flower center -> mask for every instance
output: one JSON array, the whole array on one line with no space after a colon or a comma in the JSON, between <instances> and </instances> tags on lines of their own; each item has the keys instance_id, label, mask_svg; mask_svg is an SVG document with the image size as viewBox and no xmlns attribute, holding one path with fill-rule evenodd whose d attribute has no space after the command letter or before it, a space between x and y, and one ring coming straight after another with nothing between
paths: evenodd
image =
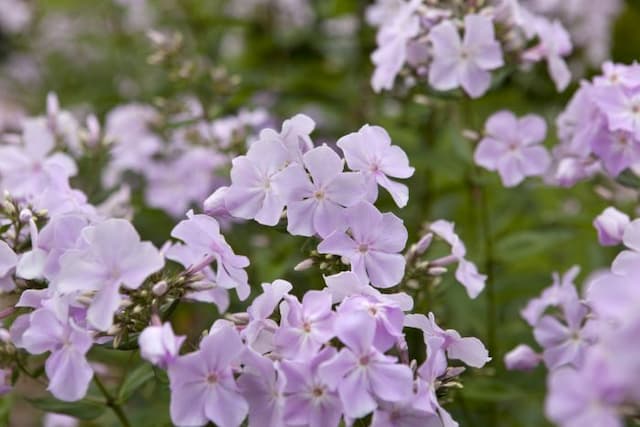
<instances>
[{"instance_id":1,"label":"flower center","mask_svg":"<svg viewBox=\"0 0 640 427\"><path fill-rule=\"evenodd\" d=\"M314 192L313 196L316 200L320 201L324 199L325 198L325 194L323 190L318 190Z\"/></svg>"},{"instance_id":2,"label":"flower center","mask_svg":"<svg viewBox=\"0 0 640 427\"><path fill-rule=\"evenodd\" d=\"M323 396L324 394L324 388L320 386L317 386L313 388L312 393L314 397L319 398Z\"/></svg>"},{"instance_id":3,"label":"flower center","mask_svg":"<svg viewBox=\"0 0 640 427\"><path fill-rule=\"evenodd\" d=\"M311 331L311 326L310 322L306 321L303 324L303 329L305 333L310 333Z\"/></svg>"},{"instance_id":4,"label":"flower center","mask_svg":"<svg viewBox=\"0 0 640 427\"><path fill-rule=\"evenodd\" d=\"M370 360L369 356L367 355L360 357L359 361L359 365L362 366L366 366L369 364Z\"/></svg>"},{"instance_id":5,"label":"flower center","mask_svg":"<svg viewBox=\"0 0 640 427\"><path fill-rule=\"evenodd\" d=\"M358 251L362 253L366 253L367 252L369 248L367 244L359 244L358 247Z\"/></svg>"},{"instance_id":6,"label":"flower center","mask_svg":"<svg viewBox=\"0 0 640 427\"><path fill-rule=\"evenodd\" d=\"M215 385L218 381L218 375L215 373L210 373L207 375L206 382L211 385Z\"/></svg>"}]
</instances>

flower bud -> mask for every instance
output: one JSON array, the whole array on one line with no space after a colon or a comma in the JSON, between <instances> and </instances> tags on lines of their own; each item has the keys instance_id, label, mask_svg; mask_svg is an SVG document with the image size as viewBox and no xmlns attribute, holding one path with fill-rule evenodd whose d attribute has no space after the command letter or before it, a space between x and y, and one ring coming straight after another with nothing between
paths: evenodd
<instances>
[{"instance_id":1,"label":"flower bud","mask_svg":"<svg viewBox=\"0 0 640 427\"><path fill-rule=\"evenodd\" d=\"M608 207L598 216L594 219L593 224L597 231L599 243L603 246L614 246L619 244L622 242L624 231L630 220L629 216L612 207Z\"/></svg>"},{"instance_id":2,"label":"flower bud","mask_svg":"<svg viewBox=\"0 0 640 427\"><path fill-rule=\"evenodd\" d=\"M505 355L504 362L508 370L529 371L534 369L541 361L541 356L534 351L531 347L521 344Z\"/></svg>"},{"instance_id":3,"label":"flower bud","mask_svg":"<svg viewBox=\"0 0 640 427\"><path fill-rule=\"evenodd\" d=\"M312 267L313 265L313 261L311 258L307 258L299 263L294 267L294 271L303 271L308 269Z\"/></svg>"},{"instance_id":4,"label":"flower bud","mask_svg":"<svg viewBox=\"0 0 640 427\"><path fill-rule=\"evenodd\" d=\"M431 244L433 240L433 233L428 233L422 237L414 246L414 250L417 255L421 255L422 254L428 249Z\"/></svg>"},{"instance_id":5,"label":"flower bud","mask_svg":"<svg viewBox=\"0 0 640 427\"><path fill-rule=\"evenodd\" d=\"M4 328L0 328L0 341L4 342L5 343L9 343L11 342L11 338L10 334L8 330Z\"/></svg>"},{"instance_id":6,"label":"flower bud","mask_svg":"<svg viewBox=\"0 0 640 427\"><path fill-rule=\"evenodd\" d=\"M166 293L168 289L168 285L166 281L163 280L153 285L152 289L152 293L157 296L161 296L165 294Z\"/></svg>"},{"instance_id":7,"label":"flower bud","mask_svg":"<svg viewBox=\"0 0 640 427\"><path fill-rule=\"evenodd\" d=\"M22 223L26 223L30 221L33 216L33 214L30 209L25 208L20 211L19 218Z\"/></svg>"}]
</instances>

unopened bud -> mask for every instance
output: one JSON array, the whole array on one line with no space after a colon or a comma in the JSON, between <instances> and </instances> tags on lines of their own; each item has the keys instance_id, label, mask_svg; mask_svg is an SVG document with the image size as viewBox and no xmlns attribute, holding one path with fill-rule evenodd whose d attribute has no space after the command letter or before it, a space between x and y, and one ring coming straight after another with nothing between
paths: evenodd
<instances>
[{"instance_id":1,"label":"unopened bud","mask_svg":"<svg viewBox=\"0 0 640 427\"><path fill-rule=\"evenodd\" d=\"M467 139L473 141L477 141L480 137L480 136L477 131L466 129L462 131L462 136Z\"/></svg>"},{"instance_id":2,"label":"unopened bud","mask_svg":"<svg viewBox=\"0 0 640 427\"><path fill-rule=\"evenodd\" d=\"M205 280L200 280L202 281L197 281L190 284L189 287L194 290L199 291L201 291L213 289L217 287L217 284L213 282Z\"/></svg>"},{"instance_id":3,"label":"unopened bud","mask_svg":"<svg viewBox=\"0 0 640 427\"><path fill-rule=\"evenodd\" d=\"M85 306L89 306L92 303L93 299L91 296L85 295L80 295L76 297L76 301L81 304Z\"/></svg>"},{"instance_id":4,"label":"unopened bud","mask_svg":"<svg viewBox=\"0 0 640 427\"><path fill-rule=\"evenodd\" d=\"M302 271L307 270L313 266L313 261L311 258L307 258L296 265L294 268L295 271Z\"/></svg>"},{"instance_id":5,"label":"unopened bud","mask_svg":"<svg viewBox=\"0 0 640 427\"><path fill-rule=\"evenodd\" d=\"M434 266L436 267L432 267L427 270L427 273L432 276L439 276L444 274L448 271L446 267L444 267Z\"/></svg>"},{"instance_id":6,"label":"unopened bud","mask_svg":"<svg viewBox=\"0 0 640 427\"><path fill-rule=\"evenodd\" d=\"M5 200L2 205L2 206L4 210L7 214L14 214L16 211L15 206L9 200Z\"/></svg>"},{"instance_id":7,"label":"unopened bud","mask_svg":"<svg viewBox=\"0 0 640 427\"><path fill-rule=\"evenodd\" d=\"M139 305L138 305L134 307L132 311L134 314L138 314L142 312L143 311L143 307Z\"/></svg>"},{"instance_id":8,"label":"unopened bud","mask_svg":"<svg viewBox=\"0 0 640 427\"><path fill-rule=\"evenodd\" d=\"M166 293L168 289L168 285L166 281L163 280L153 285L152 289L152 293L157 296L161 296L165 294Z\"/></svg>"},{"instance_id":9,"label":"unopened bud","mask_svg":"<svg viewBox=\"0 0 640 427\"><path fill-rule=\"evenodd\" d=\"M133 303L128 299L122 299L119 304L120 307L122 308L126 308L132 305Z\"/></svg>"},{"instance_id":10,"label":"unopened bud","mask_svg":"<svg viewBox=\"0 0 640 427\"><path fill-rule=\"evenodd\" d=\"M107 334L113 336L117 335L121 330L120 326L118 325L113 325L107 330Z\"/></svg>"},{"instance_id":11,"label":"unopened bud","mask_svg":"<svg viewBox=\"0 0 640 427\"><path fill-rule=\"evenodd\" d=\"M241 313L231 313L226 315L225 318L237 325L245 325L249 323L249 317L248 313L244 312L239 312Z\"/></svg>"},{"instance_id":12,"label":"unopened bud","mask_svg":"<svg viewBox=\"0 0 640 427\"><path fill-rule=\"evenodd\" d=\"M9 343L11 342L11 338L10 334L8 330L4 328L0 328L0 341L1 341L8 344Z\"/></svg>"},{"instance_id":13,"label":"unopened bud","mask_svg":"<svg viewBox=\"0 0 640 427\"><path fill-rule=\"evenodd\" d=\"M30 221L33 216L33 214L30 209L25 208L20 211L19 218L22 223L26 223Z\"/></svg>"},{"instance_id":14,"label":"unopened bud","mask_svg":"<svg viewBox=\"0 0 640 427\"><path fill-rule=\"evenodd\" d=\"M430 246L433 240L433 233L428 233L422 237L414 246L414 250L417 255L420 255L424 253Z\"/></svg>"}]
</instances>

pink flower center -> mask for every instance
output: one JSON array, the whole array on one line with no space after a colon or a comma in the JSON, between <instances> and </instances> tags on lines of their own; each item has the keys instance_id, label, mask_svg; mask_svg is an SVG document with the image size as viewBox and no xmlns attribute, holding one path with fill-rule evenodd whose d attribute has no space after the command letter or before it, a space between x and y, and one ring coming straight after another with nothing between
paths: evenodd
<instances>
[{"instance_id":1,"label":"pink flower center","mask_svg":"<svg viewBox=\"0 0 640 427\"><path fill-rule=\"evenodd\" d=\"M359 244L358 247L358 251L362 253L366 253L367 252L369 248L367 244Z\"/></svg>"},{"instance_id":2,"label":"pink flower center","mask_svg":"<svg viewBox=\"0 0 640 427\"><path fill-rule=\"evenodd\" d=\"M303 324L303 328L304 332L309 333L311 332L311 326L310 322L306 321Z\"/></svg>"},{"instance_id":3,"label":"pink flower center","mask_svg":"<svg viewBox=\"0 0 640 427\"><path fill-rule=\"evenodd\" d=\"M314 397L318 398L323 396L324 394L324 388L320 386L317 386L313 388L312 393Z\"/></svg>"},{"instance_id":4,"label":"pink flower center","mask_svg":"<svg viewBox=\"0 0 640 427\"><path fill-rule=\"evenodd\" d=\"M325 194L324 191L320 190L318 190L314 193L313 197L317 200L319 201L324 199L325 198Z\"/></svg>"},{"instance_id":5,"label":"pink flower center","mask_svg":"<svg viewBox=\"0 0 640 427\"><path fill-rule=\"evenodd\" d=\"M359 361L359 365L363 366L367 366L369 364L370 360L369 356L367 355L365 356L360 357Z\"/></svg>"},{"instance_id":6,"label":"pink flower center","mask_svg":"<svg viewBox=\"0 0 640 427\"><path fill-rule=\"evenodd\" d=\"M215 373L210 373L207 375L206 382L211 385L215 385L218 381L218 375Z\"/></svg>"}]
</instances>

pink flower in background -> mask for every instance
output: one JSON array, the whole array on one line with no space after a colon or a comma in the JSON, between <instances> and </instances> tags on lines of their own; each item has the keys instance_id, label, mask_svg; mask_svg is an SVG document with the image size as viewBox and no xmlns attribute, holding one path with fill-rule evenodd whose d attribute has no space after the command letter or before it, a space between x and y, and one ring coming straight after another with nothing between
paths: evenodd
<instances>
[{"instance_id":1,"label":"pink flower in background","mask_svg":"<svg viewBox=\"0 0 640 427\"><path fill-rule=\"evenodd\" d=\"M537 62L546 59L549 73L556 86L556 89L561 92L568 86L571 80L571 73L563 57L568 56L572 50L572 45L570 35L559 21L549 21L548 19L534 16L532 26L539 40L539 44L524 52L522 56L525 61Z\"/></svg>"},{"instance_id":2,"label":"pink flower in background","mask_svg":"<svg viewBox=\"0 0 640 427\"><path fill-rule=\"evenodd\" d=\"M485 125L485 136L479 143L474 154L474 159L477 164L489 170L497 170L505 187L512 187L518 185L526 177L544 174L551 162L549 154L541 144L545 137L546 131L546 124L541 117L534 115L528 115L519 119L511 112L505 110L493 114L487 121Z\"/></svg>"},{"instance_id":3,"label":"pink flower in background","mask_svg":"<svg viewBox=\"0 0 640 427\"><path fill-rule=\"evenodd\" d=\"M90 324L100 330L108 330L113 323L113 316L122 300L119 291L121 285L131 289L137 289L148 276L162 268L164 264L164 258L150 242L141 242L138 233L128 221L120 219L109 219L99 224L85 228L81 233L85 243L78 249L67 250L60 258L60 271L56 279L57 290L62 293L72 293L80 291L96 291L86 316Z\"/></svg>"},{"instance_id":4,"label":"pink flower in background","mask_svg":"<svg viewBox=\"0 0 640 427\"><path fill-rule=\"evenodd\" d=\"M630 222L629 216L613 207L608 207L592 222L597 231L599 243L604 246L614 246L622 243L624 232L627 226Z\"/></svg>"},{"instance_id":5,"label":"pink flower in background","mask_svg":"<svg viewBox=\"0 0 640 427\"><path fill-rule=\"evenodd\" d=\"M365 125L357 132L352 133L340 138L337 142L338 147L342 150L348 166L351 170L363 173L366 177L369 199L373 203L377 198L379 185L389 191L398 207L405 207L408 201L409 195L407 186L393 181L388 177L399 178L410 178L414 172L414 168L409 166L409 160L406 154L399 146L391 145L391 140L389 135L382 127Z\"/></svg>"},{"instance_id":6,"label":"pink flower in background","mask_svg":"<svg viewBox=\"0 0 640 427\"><path fill-rule=\"evenodd\" d=\"M473 98L481 97L489 88L491 81L491 75L489 71L499 68L504 64L500 45L495 38L492 20L487 16L470 14L465 16L464 24L465 28L464 39L461 38L454 24L448 20L444 21L436 26L430 31L429 36L433 46L433 60L429 72L429 83L438 90L450 90L462 86L466 93Z\"/></svg>"},{"instance_id":7,"label":"pink flower in background","mask_svg":"<svg viewBox=\"0 0 640 427\"><path fill-rule=\"evenodd\" d=\"M476 298L484 289L487 276L483 275L478 272L475 264L465 258L466 254L466 247L454 230L454 224L444 220L437 220L430 225L430 230L445 241L451 246L451 262L457 262L458 264L455 274L456 279L465 287L470 298Z\"/></svg>"}]
</instances>

